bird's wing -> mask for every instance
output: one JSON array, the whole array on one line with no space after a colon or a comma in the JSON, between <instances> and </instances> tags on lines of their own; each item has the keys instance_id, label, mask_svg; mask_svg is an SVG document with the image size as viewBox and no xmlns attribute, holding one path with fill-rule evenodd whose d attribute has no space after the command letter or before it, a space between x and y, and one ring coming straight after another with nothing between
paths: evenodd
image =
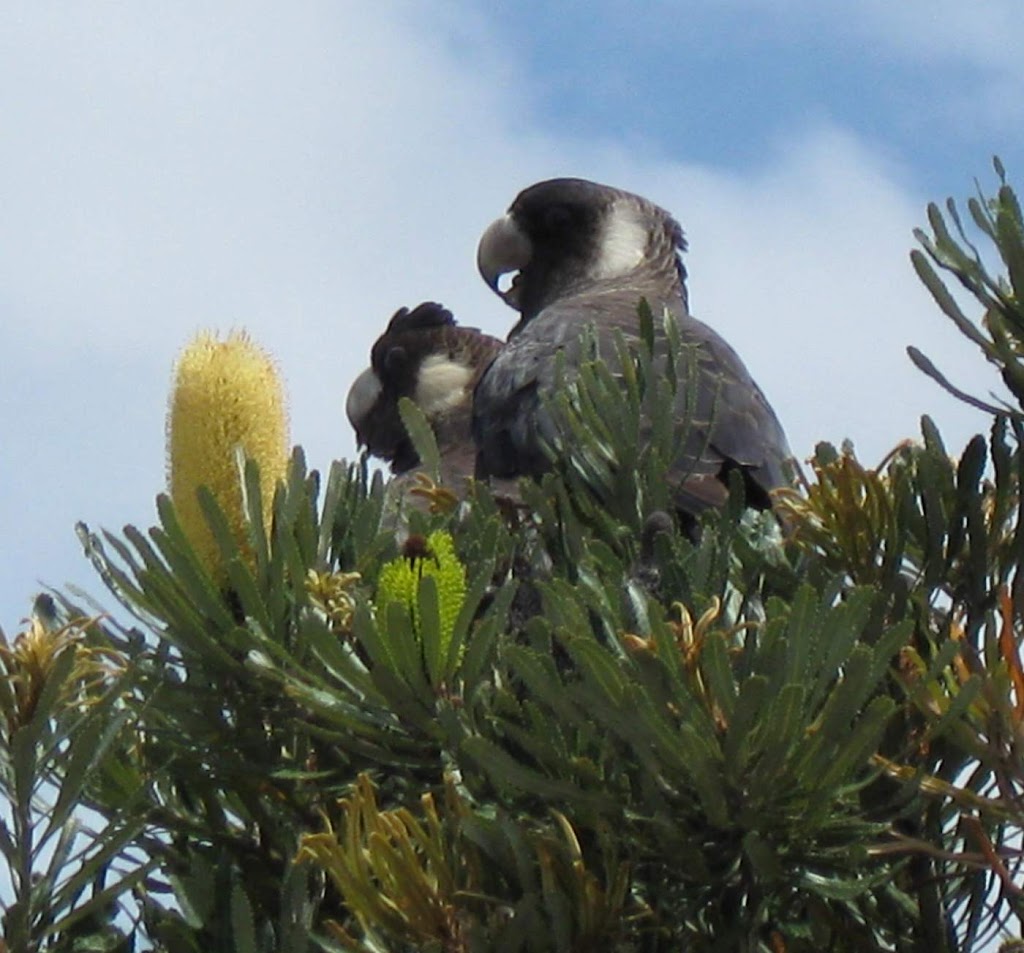
<instances>
[{"instance_id":1,"label":"bird's wing","mask_svg":"<svg viewBox=\"0 0 1024 953\"><path fill-rule=\"evenodd\" d=\"M541 473L550 467L541 446L558 440L559 428L545 403L559 387L557 353L563 351L566 374L588 358L583 352L584 328L593 327L600 355L614 364L617 333L628 342L639 340L638 302L642 295L634 288L575 295L548 307L513 338L497 356L476 389L474 404L474 435L478 448L478 470L486 474ZM679 422L690 411L680 449L668 476L680 487L682 508L701 509L724 502L723 471L731 467L742 468L767 499L768 490L787 483L783 464L790 454L784 432L767 400L734 350L710 327L686 314L680 299L669 304L678 320L683 343L692 346L692 357L676 370L680 377L676 401ZM659 319L655 318L655 356L667 354L668 343ZM696 375L695 380L684 379L688 366Z\"/></svg>"},{"instance_id":2,"label":"bird's wing","mask_svg":"<svg viewBox=\"0 0 1024 953\"><path fill-rule=\"evenodd\" d=\"M680 320L681 337L685 343L694 345L694 361L696 368L696 418L704 430L698 435L707 446L705 453L710 465L717 461L720 467L741 467L764 492L788 484L784 463L792 456L783 429L773 409L733 348L709 326L689 315ZM697 470L706 472L707 468L687 457L702 452L696 441L688 441L680 465L694 464ZM685 385L681 385L677 397L677 405L685 399Z\"/></svg>"}]
</instances>

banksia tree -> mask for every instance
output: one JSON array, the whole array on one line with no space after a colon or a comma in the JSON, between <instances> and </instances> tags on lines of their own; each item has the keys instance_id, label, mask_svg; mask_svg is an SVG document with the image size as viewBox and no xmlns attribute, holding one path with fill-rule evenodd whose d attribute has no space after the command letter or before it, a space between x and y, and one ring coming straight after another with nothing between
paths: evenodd
<instances>
[{"instance_id":1,"label":"banksia tree","mask_svg":"<svg viewBox=\"0 0 1024 953\"><path fill-rule=\"evenodd\" d=\"M199 489L205 486L223 511L233 538L250 561L252 557L246 525L240 462L249 457L258 464L263 520L268 519L276 485L285 475L289 449L288 424L284 388L272 359L243 332L232 332L223 342L209 332L200 333L182 352L176 365L167 423L167 459L169 492L182 527L205 568L222 584L227 581L221 553L200 504Z\"/></svg>"},{"instance_id":2,"label":"banksia tree","mask_svg":"<svg viewBox=\"0 0 1024 953\"><path fill-rule=\"evenodd\" d=\"M512 514L478 486L464 504L410 511L407 537L396 541L383 482L364 467L335 464L323 480L296 450L275 493L282 457L245 465L236 502L215 487L238 484L232 448L221 484L205 476L191 517L179 491L159 501L159 526L115 534L79 530L90 558L135 625L88 613L68 594L57 599L52 653L4 648L0 664L45 674L9 675L3 712L33 712L4 739L4 791L21 812L34 810L37 776L58 787L58 823L84 802L108 824L62 894L59 857L41 888L25 873L33 916L18 901L7 909L5 930L14 951L126 949L137 940L167 951L530 953L965 951L1020 935L1024 696L1022 559L1024 229L1015 195L1003 181L996 197L970 203L971 219L1002 255L1006 274L990 275L953 206L932 209L914 265L945 314L988 356L1010 391L1005 401L961 394L992 415L991 431L952 456L932 421L873 468L825 443L818 447L805 485L777 501L778 519L744 510L740 492L689 533L674 530L658 462L671 448L640 439L637 409L671 407L675 380L658 377L645 344L619 355L630 389L624 400L607 368L587 368L562 408L574 452L556 474L522 488L523 507ZM27 826L0 829L0 846L29 872L34 854L19 841ZM983 317L971 319L944 286L943 271L978 297ZM110 664L103 677L75 675L78 656ZM912 359L944 387L960 391L920 350ZM219 565L216 585L201 567Z\"/></svg>"}]
</instances>

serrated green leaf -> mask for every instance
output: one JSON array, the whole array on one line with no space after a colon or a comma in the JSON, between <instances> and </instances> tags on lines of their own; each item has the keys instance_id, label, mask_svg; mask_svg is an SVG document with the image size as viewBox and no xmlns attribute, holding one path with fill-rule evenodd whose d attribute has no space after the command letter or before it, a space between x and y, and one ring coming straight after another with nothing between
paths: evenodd
<instances>
[{"instance_id":1,"label":"serrated green leaf","mask_svg":"<svg viewBox=\"0 0 1024 953\"><path fill-rule=\"evenodd\" d=\"M920 251L914 250L910 253L911 261L915 271L941 309L954 323L959 331L991 357L994 353L990 342L964 314L925 257Z\"/></svg>"},{"instance_id":2,"label":"serrated green leaf","mask_svg":"<svg viewBox=\"0 0 1024 953\"><path fill-rule=\"evenodd\" d=\"M610 704L617 705L622 701L626 680L623 671L613 656L609 652L587 637L577 637L569 636L562 641L565 647L576 662L583 678L600 691Z\"/></svg>"},{"instance_id":3,"label":"serrated green leaf","mask_svg":"<svg viewBox=\"0 0 1024 953\"><path fill-rule=\"evenodd\" d=\"M485 678L499 638L504 630L509 611L518 588L518 584L510 579L502 585L494 596L494 601L482 618L467 636L467 643L458 672L470 691Z\"/></svg>"},{"instance_id":4,"label":"serrated green leaf","mask_svg":"<svg viewBox=\"0 0 1024 953\"><path fill-rule=\"evenodd\" d=\"M777 777L792 760L797 749L803 741L808 722L807 695L804 686L798 684L785 686L766 707L756 733L755 753L758 760L758 776L763 780Z\"/></svg>"},{"instance_id":5,"label":"serrated green leaf","mask_svg":"<svg viewBox=\"0 0 1024 953\"><path fill-rule=\"evenodd\" d=\"M575 723L579 717L576 707L571 700L549 654L536 651L524 646L510 646L506 651L506 657L512 669L523 681L531 696L546 705L558 720L571 724Z\"/></svg>"},{"instance_id":6,"label":"serrated green leaf","mask_svg":"<svg viewBox=\"0 0 1024 953\"><path fill-rule=\"evenodd\" d=\"M609 795L583 791L574 784L560 779L548 777L518 762L495 743L479 735L465 738L462 747L463 752L498 785L508 790L526 792L540 796L596 809L608 809L615 803Z\"/></svg>"},{"instance_id":7,"label":"serrated green leaf","mask_svg":"<svg viewBox=\"0 0 1024 953\"><path fill-rule=\"evenodd\" d=\"M726 775L732 783L739 783L746 770L748 761L754 751L755 731L764 712L769 684L764 676L751 676L743 681L738 697L734 700L728 719L728 725L722 747Z\"/></svg>"},{"instance_id":8,"label":"serrated green leaf","mask_svg":"<svg viewBox=\"0 0 1024 953\"><path fill-rule=\"evenodd\" d=\"M854 724L870 694L877 686L872 677L872 653L864 645L856 645L844 661L842 673L824 706L819 730L822 736L832 742L839 742Z\"/></svg>"},{"instance_id":9,"label":"serrated green leaf","mask_svg":"<svg viewBox=\"0 0 1024 953\"><path fill-rule=\"evenodd\" d=\"M237 953L258 953L258 949L255 924L252 906L245 891L239 883L235 883L232 887L230 902L230 917L232 928L233 950Z\"/></svg>"},{"instance_id":10,"label":"serrated green leaf","mask_svg":"<svg viewBox=\"0 0 1024 953\"><path fill-rule=\"evenodd\" d=\"M726 720L730 721L733 716L738 694L738 687L733 674L729 653L724 637L719 633L712 633L705 641L701 650L700 663L701 670L706 679L708 690L713 703L721 709Z\"/></svg>"},{"instance_id":11,"label":"serrated green leaf","mask_svg":"<svg viewBox=\"0 0 1024 953\"><path fill-rule=\"evenodd\" d=\"M852 725L842 743L835 746L835 755L819 779L820 790L827 790L853 778L855 774L865 768L871 755L877 751L886 725L895 708L895 701L886 697L879 697L871 701L862 715Z\"/></svg>"}]
</instances>

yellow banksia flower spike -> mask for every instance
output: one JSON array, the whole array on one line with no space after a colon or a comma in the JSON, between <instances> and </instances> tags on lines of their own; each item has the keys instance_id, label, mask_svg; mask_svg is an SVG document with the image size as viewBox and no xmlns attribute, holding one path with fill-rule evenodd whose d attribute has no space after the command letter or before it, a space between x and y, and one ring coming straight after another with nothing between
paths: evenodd
<instances>
[{"instance_id":1,"label":"yellow banksia flower spike","mask_svg":"<svg viewBox=\"0 0 1024 953\"><path fill-rule=\"evenodd\" d=\"M233 330L223 342L212 332L200 332L182 352L177 361L167 423L168 481L170 494L181 525L205 567L219 584L227 580L218 548L198 503L197 490L202 484L208 487L224 512L240 550L250 559L237 450L258 464L264 521L268 526L276 483L285 478L288 463L289 431L284 388L273 360L243 332Z\"/></svg>"}]
</instances>

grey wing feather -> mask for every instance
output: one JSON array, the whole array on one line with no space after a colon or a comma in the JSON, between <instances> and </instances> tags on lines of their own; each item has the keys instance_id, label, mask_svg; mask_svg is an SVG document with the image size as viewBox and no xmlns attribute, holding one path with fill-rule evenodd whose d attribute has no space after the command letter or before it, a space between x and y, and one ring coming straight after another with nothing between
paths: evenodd
<instances>
[{"instance_id":1,"label":"grey wing feather","mask_svg":"<svg viewBox=\"0 0 1024 953\"><path fill-rule=\"evenodd\" d=\"M477 387L474 400L474 435L479 451L477 470L486 475L509 476L519 472L538 476L550 467L541 445L556 438L558 430L543 402L558 387L556 353L564 351L567 372L587 358L582 353L582 332L587 325L596 328L599 351L606 357L615 353L613 345L616 330L628 340L638 339L637 294L635 289L569 297L544 310L499 353ZM769 404L734 350L714 330L684 312L680 301L674 307L684 343L695 345L696 384L680 382L676 409L682 417L688 400L696 398L681 454L672 467L671 477L692 488L690 504L697 509L723 502L724 486L719 478L728 467L742 467L764 493L787 482L783 463L791 455L781 426ZM656 319L655 350L665 352L668 345Z\"/></svg>"}]
</instances>

